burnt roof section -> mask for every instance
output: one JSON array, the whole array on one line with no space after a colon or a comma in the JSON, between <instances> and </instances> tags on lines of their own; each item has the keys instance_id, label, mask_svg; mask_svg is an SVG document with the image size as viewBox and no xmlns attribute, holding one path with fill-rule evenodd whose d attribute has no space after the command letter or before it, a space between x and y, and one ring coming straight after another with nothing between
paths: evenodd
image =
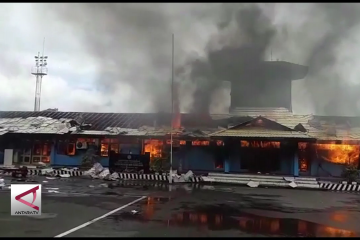
<instances>
[{"instance_id":1,"label":"burnt roof section","mask_svg":"<svg viewBox=\"0 0 360 240\"><path fill-rule=\"evenodd\" d=\"M136 129L145 126L170 126L171 120L171 113L102 113L80 112L59 112L43 111L39 112L27 111L0 111L0 118L17 118L42 117L46 117L56 119L66 118L67 119L73 119L80 123L92 124L88 130L97 130L101 131L109 127L129 128ZM252 118L245 116L237 117L231 117L227 114L223 115L215 115L211 117L191 114L181 114L181 125L186 128L203 127L216 128L219 126L227 127L229 124L247 121Z\"/></svg>"},{"instance_id":2,"label":"burnt roof section","mask_svg":"<svg viewBox=\"0 0 360 240\"><path fill-rule=\"evenodd\" d=\"M301 65L283 61L268 61L264 62L264 69L266 72L268 74L276 76L282 75L284 79L295 80L299 80L305 78L308 72L308 67L306 66Z\"/></svg>"}]
</instances>

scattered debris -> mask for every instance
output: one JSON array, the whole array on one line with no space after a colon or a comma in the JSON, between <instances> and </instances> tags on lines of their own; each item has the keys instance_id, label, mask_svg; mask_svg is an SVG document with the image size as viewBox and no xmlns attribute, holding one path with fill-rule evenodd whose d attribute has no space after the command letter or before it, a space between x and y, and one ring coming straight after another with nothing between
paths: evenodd
<instances>
[{"instance_id":1,"label":"scattered debris","mask_svg":"<svg viewBox=\"0 0 360 240\"><path fill-rule=\"evenodd\" d=\"M191 180L195 177L194 173L190 170L185 174L178 175L177 170L173 170L170 172L170 176L172 180L172 182L177 183L191 182Z\"/></svg>"},{"instance_id":2,"label":"scattered debris","mask_svg":"<svg viewBox=\"0 0 360 240\"><path fill-rule=\"evenodd\" d=\"M296 179L293 177L283 177L284 180L288 182L292 182Z\"/></svg>"},{"instance_id":3,"label":"scattered debris","mask_svg":"<svg viewBox=\"0 0 360 240\"><path fill-rule=\"evenodd\" d=\"M95 163L91 169L87 171L85 171L83 175L85 176L89 176L94 179L99 179L103 180L114 181L120 178L118 173L115 172L111 174L108 168L104 168L100 163Z\"/></svg>"},{"instance_id":4,"label":"scattered debris","mask_svg":"<svg viewBox=\"0 0 360 240\"><path fill-rule=\"evenodd\" d=\"M62 178L69 178L70 176L70 174L60 174L59 176Z\"/></svg>"},{"instance_id":5,"label":"scattered debris","mask_svg":"<svg viewBox=\"0 0 360 240\"><path fill-rule=\"evenodd\" d=\"M41 169L41 175L46 176L53 176L54 174L54 169L50 168L45 168L47 169Z\"/></svg>"},{"instance_id":6,"label":"scattered debris","mask_svg":"<svg viewBox=\"0 0 360 240\"><path fill-rule=\"evenodd\" d=\"M257 188L258 187L260 183L258 182L250 181L247 183L247 187L248 186L252 188Z\"/></svg>"},{"instance_id":7,"label":"scattered debris","mask_svg":"<svg viewBox=\"0 0 360 240\"><path fill-rule=\"evenodd\" d=\"M293 188L296 188L297 186L297 184L293 181L291 181L288 185Z\"/></svg>"},{"instance_id":8,"label":"scattered debris","mask_svg":"<svg viewBox=\"0 0 360 240\"><path fill-rule=\"evenodd\" d=\"M53 190L48 190L48 193L61 193L59 191Z\"/></svg>"},{"instance_id":9,"label":"scattered debris","mask_svg":"<svg viewBox=\"0 0 360 240\"><path fill-rule=\"evenodd\" d=\"M5 184L4 179L0 179L0 188L6 187L5 186Z\"/></svg>"},{"instance_id":10,"label":"scattered debris","mask_svg":"<svg viewBox=\"0 0 360 240\"><path fill-rule=\"evenodd\" d=\"M131 213L135 215L136 214L139 212L135 210L132 210Z\"/></svg>"}]
</instances>

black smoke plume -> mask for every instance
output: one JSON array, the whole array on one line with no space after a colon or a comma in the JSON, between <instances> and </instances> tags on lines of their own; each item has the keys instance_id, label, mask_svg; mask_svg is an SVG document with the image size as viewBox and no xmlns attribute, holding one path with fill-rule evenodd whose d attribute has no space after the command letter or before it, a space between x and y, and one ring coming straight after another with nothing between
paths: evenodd
<instances>
[{"instance_id":1,"label":"black smoke plume","mask_svg":"<svg viewBox=\"0 0 360 240\"><path fill-rule=\"evenodd\" d=\"M309 73L295 92L305 92L311 106L301 106L307 110L320 114L335 115L354 115L360 113L360 84L348 82L349 76L357 73L353 69L348 72L350 62L356 63L357 56L346 44L352 41L359 29L360 17L359 11L360 5L348 3L264 4L227 3L223 4L181 4L83 3L76 4L46 5L49 10L75 30L76 36L81 39L86 50L96 62L98 67L98 85L111 94L121 94L121 84L125 82L132 86L135 102L142 105L145 100L151 103L151 111L166 111L170 110L171 33L180 24L184 30L176 40L176 66L180 72L189 74L181 80L190 81L195 89L184 91L180 96L182 102L192 97L193 102L189 110L195 112L208 112L211 101L222 102L224 99L214 99L214 92L219 88L221 81L235 81L240 71L246 71L264 59L269 60L270 50L276 58L309 66ZM189 57L186 53L187 41L197 42L198 38L186 34L186 29L199 22L205 22L207 26L216 28L202 48L206 53L201 57ZM300 106L306 97L300 95L299 99L292 99ZM137 49L137 55L132 54L132 49Z\"/></svg>"}]
</instances>

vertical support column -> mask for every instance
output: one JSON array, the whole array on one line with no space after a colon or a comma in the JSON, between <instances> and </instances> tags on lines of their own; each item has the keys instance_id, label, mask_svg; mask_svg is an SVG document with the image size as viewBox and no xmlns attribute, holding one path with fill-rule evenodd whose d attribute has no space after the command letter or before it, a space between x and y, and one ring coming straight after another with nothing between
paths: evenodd
<instances>
[{"instance_id":1,"label":"vertical support column","mask_svg":"<svg viewBox=\"0 0 360 240\"><path fill-rule=\"evenodd\" d=\"M224 160L224 171L225 173L229 173L230 172L231 164L232 155L233 155L232 143L231 139L224 139L224 145L222 150L222 156Z\"/></svg>"},{"instance_id":2,"label":"vertical support column","mask_svg":"<svg viewBox=\"0 0 360 240\"><path fill-rule=\"evenodd\" d=\"M298 177L299 175L299 161L297 149L295 149L293 160L293 175L294 177Z\"/></svg>"},{"instance_id":3,"label":"vertical support column","mask_svg":"<svg viewBox=\"0 0 360 240\"><path fill-rule=\"evenodd\" d=\"M230 162L229 157L226 157L224 161L224 171L225 173L229 173L230 171Z\"/></svg>"},{"instance_id":4,"label":"vertical support column","mask_svg":"<svg viewBox=\"0 0 360 240\"><path fill-rule=\"evenodd\" d=\"M56 152L57 140L53 140L51 144L50 160L50 165L52 166L57 164L55 164L56 162Z\"/></svg>"}]
</instances>

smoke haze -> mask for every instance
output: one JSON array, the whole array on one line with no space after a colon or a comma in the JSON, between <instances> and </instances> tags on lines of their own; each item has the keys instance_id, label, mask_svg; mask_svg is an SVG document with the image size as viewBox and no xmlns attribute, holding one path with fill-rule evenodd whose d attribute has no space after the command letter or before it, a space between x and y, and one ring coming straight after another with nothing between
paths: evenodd
<instances>
[{"instance_id":1,"label":"smoke haze","mask_svg":"<svg viewBox=\"0 0 360 240\"><path fill-rule=\"evenodd\" d=\"M360 73L355 70L357 66L351 66L358 58L354 51L360 21L359 4L343 3L247 4L242 3L186 4L82 3L78 4L45 5L58 19L67 23L69 27L74 29L86 49L96 62L98 67L97 86L110 94L122 94L121 85L125 83L131 86L134 105L146 105L150 111L170 111L171 47L171 33L175 32L175 55L176 79L179 83L179 93L182 110L197 112L224 112L228 110L229 102L229 86L224 87L223 81L234 81L240 72L263 60L278 59L309 66L309 72L305 80L294 82L293 104L303 111L329 115L360 115L360 83L356 81ZM132 69L131 74L123 76L124 69ZM140 50L142 54L133 54L132 49ZM256 97L249 93L249 97Z\"/></svg>"}]
</instances>

